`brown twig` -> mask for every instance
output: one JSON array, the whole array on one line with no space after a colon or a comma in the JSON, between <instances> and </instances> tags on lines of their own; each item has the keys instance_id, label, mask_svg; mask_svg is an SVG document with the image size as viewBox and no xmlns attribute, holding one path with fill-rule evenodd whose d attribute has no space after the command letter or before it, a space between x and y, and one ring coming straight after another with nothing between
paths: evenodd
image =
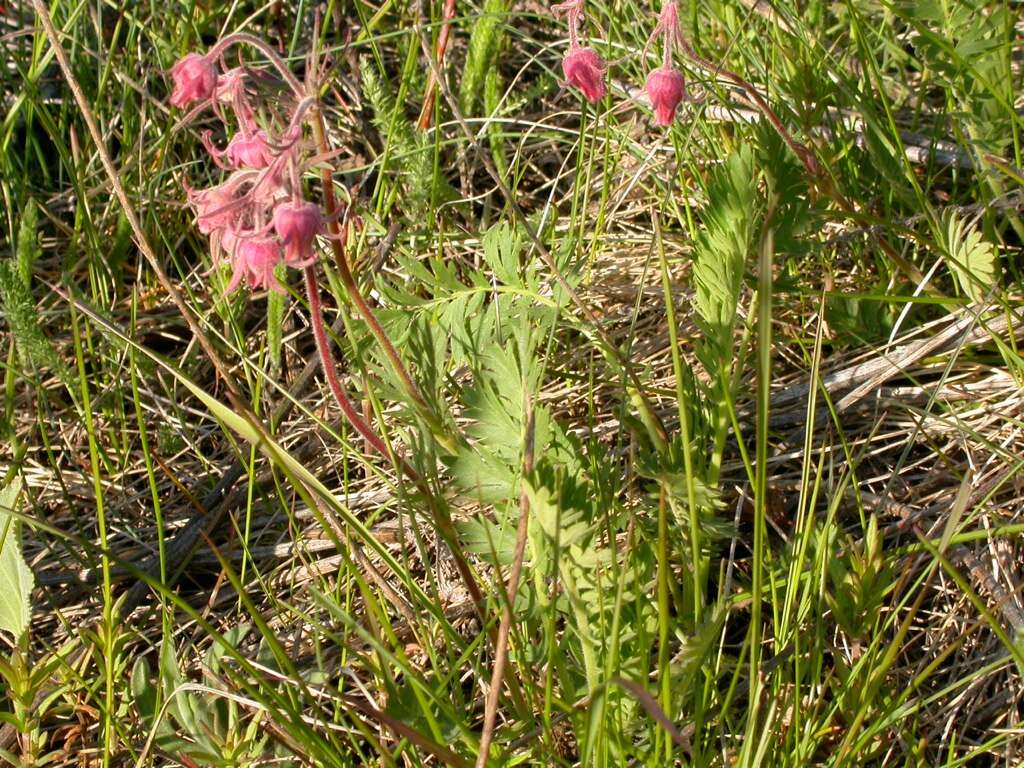
<instances>
[{"instance_id":1,"label":"brown twig","mask_svg":"<svg viewBox=\"0 0 1024 768\"><path fill-rule=\"evenodd\" d=\"M443 67L445 55L448 46L451 27L451 23L455 16L456 4L455 0L445 0L442 15L443 19L437 42L436 53L436 68L432 66L428 76L428 81L425 89L422 109L418 121L419 130L425 130L429 127L432 120L436 89L438 80L436 71Z\"/></svg>"},{"instance_id":2,"label":"brown twig","mask_svg":"<svg viewBox=\"0 0 1024 768\"><path fill-rule=\"evenodd\" d=\"M505 602L496 640L495 661L485 705L485 717L476 764L476 768L485 768L495 729L497 710L508 653L508 642L515 599L523 566L528 529L530 506L526 486L527 478L532 471L534 462L534 438L535 420L529 391L524 393L524 412L527 418L524 445L523 470L523 488L520 495L519 514L513 563L505 594Z\"/></svg>"}]
</instances>

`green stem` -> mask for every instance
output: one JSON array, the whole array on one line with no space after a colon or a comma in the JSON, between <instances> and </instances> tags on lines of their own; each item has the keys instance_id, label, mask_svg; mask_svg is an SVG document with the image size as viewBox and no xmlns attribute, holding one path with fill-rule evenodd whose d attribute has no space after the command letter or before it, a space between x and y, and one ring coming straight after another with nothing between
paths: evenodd
<instances>
[{"instance_id":1,"label":"green stem","mask_svg":"<svg viewBox=\"0 0 1024 768\"><path fill-rule=\"evenodd\" d=\"M72 310L72 329L82 396L82 409L89 446L90 464L95 502L97 526L101 549L102 595L102 620L98 635L103 655L104 679L104 701L100 725L102 737L101 761L104 768L109 767L113 750L114 722L114 670L115 666L113 634L114 630L112 586L104 496L100 473L101 469L90 395L77 313Z\"/></svg>"},{"instance_id":2,"label":"green stem","mask_svg":"<svg viewBox=\"0 0 1024 768\"><path fill-rule=\"evenodd\" d=\"M655 212L652 217L653 227L659 255L662 283L665 296L669 338L676 389L677 408L680 425L687 499L693 579L694 623L699 625L703 606L703 591L701 542L691 441L690 415L687 397L683 382L684 370L679 350L678 327L668 270L667 260L661 235L659 215Z\"/></svg>"},{"instance_id":3,"label":"green stem","mask_svg":"<svg viewBox=\"0 0 1024 768\"><path fill-rule=\"evenodd\" d=\"M778 200L774 192L770 192L768 210L765 217L759 264L758 291L758 366L754 524L753 528L750 645L749 695L747 729L756 728L760 697L760 656L762 637L762 602L764 591L764 556L766 525L768 444L771 368L771 354L772 270L774 243L773 216Z\"/></svg>"}]
</instances>

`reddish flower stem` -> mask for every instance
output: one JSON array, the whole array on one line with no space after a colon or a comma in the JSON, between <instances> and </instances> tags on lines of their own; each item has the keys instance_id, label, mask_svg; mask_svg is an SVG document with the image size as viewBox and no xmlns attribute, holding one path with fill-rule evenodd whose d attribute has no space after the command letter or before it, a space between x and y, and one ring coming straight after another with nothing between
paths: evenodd
<instances>
[{"instance_id":1,"label":"reddish flower stem","mask_svg":"<svg viewBox=\"0 0 1024 768\"><path fill-rule=\"evenodd\" d=\"M378 435L352 404L338 378L323 320L319 291L314 266L306 266L304 270L305 284L310 304L311 325L326 380L345 417L356 431L381 454L393 457L398 466L429 502L438 532L447 543L462 579L482 619L486 619L484 599L474 575L460 549L448 509L443 499L437 497L423 478ZM328 215L326 220L337 267L348 296L380 345L419 414L427 421L436 440L448 450L454 452L456 443L445 433L359 288L347 260L341 210L334 192L331 168L325 166L321 172L323 201ZM313 99L274 49L257 37L244 33L237 33L224 38L208 52L208 56L221 56L230 45L241 43L250 45L262 52L281 75L300 101L302 111L314 106ZM332 156L322 112L316 107L307 113L318 149L324 158ZM450 1L452 17L454 13L454 0Z\"/></svg>"},{"instance_id":2,"label":"reddish flower stem","mask_svg":"<svg viewBox=\"0 0 1024 768\"><path fill-rule=\"evenodd\" d=\"M403 472L416 484L420 481L419 476L406 462L392 452L384 441L363 418L346 394L338 378L336 369L330 350L330 341L326 332L322 312L322 306L314 266L308 266L303 269L306 290L310 308L310 322L325 378L345 417L356 431L376 450L384 456L394 456Z\"/></svg>"},{"instance_id":3,"label":"reddish flower stem","mask_svg":"<svg viewBox=\"0 0 1024 768\"><path fill-rule=\"evenodd\" d=\"M779 118L757 91L753 85L738 75L701 57L680 33L678 39L681 47L686 55L701 67L715 75L720 75L744 91L762 113L782 139L793 152L804 167L809 177L816 182L821 178L820 167L813 151L792 136Z\"/></svg>"},{"instance_id":4,"label":"reddish flower stem","mask_svg":"<svg viewBox=\"0 0 1024 768\"><path fill-rule=\"evenodd\" d=\"M333 181L330 168L326 167L321 171L322 193L327 214L327 223L337 269L351 301L384 352L397 376L420 416L426 420L436 440L448 451L455 453L456 440L447 435L401 359L396 349L360 290L349 265L345 250L339 205L333 190ZM315 140L321 153L325 155L330 153L322 112L318 110L311 120Z\"/></svg>"},{"instance_id":5,"label":"reddish flower stem","mask_svg":"<svg viewBox=\"0 0 1024 768\"><path fill-rule=\"evenodd\" d=\"M303 85L295 76L275 50L263 40L249 33L237 32L224 37L213 46L207 53L207 57L218 58L231 46L242 43L252 46L264 54L299 99L306 95Z\"/></svg>"},{"instance_id":6,"label":"reddish flower stem","mask_svg":"<svg viewBox=\"0 0 1024 768\"><path fill-rule=\"evenodd\" d=\"M330 351L330 342L326 332L314 266L306 266L304 270L305 285L310 306L310 320L322 368L329 387L349 423L371 446L383 455L392 457L400 469L430 503L438 532L447 543L461 577L481 617L486 619L484 599L473 573L458 546L454 527L445 505L433 492L421 476L379 436L357 410L345 392L338 378L335 364Z\"/></svg>"},{"instance_id":7,"label":"reddish flower stem","mask_svg":"<svg viewBox=\"0 0 1024 768\"><path fill-rule=\"evenodd\" d=\"M354 406L339 382L323 320L322 311L314 266L307 266L304 270L305 284L310 305L311 323L325 378L345 417L357 432L384 456L391 456L401 470L423 495L431 506L433 519L439 533L448 545L460 575L481 618L486 619L484 598L471 569L459 547L455 529L444 501L435 495L425 480L376 433ZM330 186L330 172L325 170L324 199L331 217L328 225L334 236L331 240L336 256L345 267L343 280L354 303L365 311L364 317L386 342L394 361L401 366L397 353L356 286L344 253L344 234L337 222L337 203ZM401 371L409 378L402 366Z\"/></svg>"}]
</instances>

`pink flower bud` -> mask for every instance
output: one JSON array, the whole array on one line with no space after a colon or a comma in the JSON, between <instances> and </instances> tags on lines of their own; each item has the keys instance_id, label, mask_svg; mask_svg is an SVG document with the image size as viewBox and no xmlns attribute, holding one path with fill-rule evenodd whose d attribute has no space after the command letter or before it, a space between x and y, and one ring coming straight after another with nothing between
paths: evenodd
<instances>
[{"instance_id":1,"label":"pink flower bud","mask_svg":"<svg viewBox=\"0 0 1024 768\"><path fill-rule=\"evenodd\" d=\"M316 257L313 247L315 239L322 225L322 216L319 207L313 203L304 201L282 202L273 211L273 225L285 248L284 260L289 266L298 267L307 266L315 261Z\"/></svg>"},{"instance_id":2,"label":"pink flower bud","mask_svg":"<svg viewBox=\"0 0 1024 768\"><path fill-rule=\"evenodd\" d=\"M277 281L273 273L275 266L282 261L281 246L274 238L256 237L238 237L235 245L232 276L225 293L230 293L236 289L244 276L252 289L268 288L279 293L285 293L284 289Z\"/></svg>"},{"instance_id":3,"label":"pink flower bud","mask_svg":"<svg viewBox=\"0 0 1024 768\"><path fill-rule=\"evenodd\" d=\"M231 164L237 168L246 168L259 169L268 167L273 161L274 157L271 151L268 138L265 132L260 129L249 135L237 134L231 139L224 152Z\"/></svg>"},{"instance_id":4,"label":"pink flower bud","mask_svg":"<svg viewBox=\"0 0 1024 768\"><path fill-rule=\"evenodd\" d=\"M651 71L646 81L645 89L651 101L655 114L655 123L660 126L668 126L673 122L678 105L686 97L686 87L684 75L671 67L662 67Z\"/></svg>"},{"instance_id":5,"label":"pink flower bud","mask_svg":"<svg viewBox=\"0 0 1024 768\"><path fill-rule=\"evenodd\" d=\"M562 65L564 77L569 84L579 88L589 102L594 103L599 101L605 96L606 90L604 79L605 64L596 51L588 47L571 48L563 60Z\"/></svg>"},{"instance_id":6,"label":"pink flower bud","mask_svg":"<svg viewBox=\"0 0 1024 768\"><path fill-rule=\"evenodd\" d=\"M173 80L174 86L169 102L173 107L183 107L195 101L209 100L213 96L217 83L217 70L213 62L205 57L195 53L189 53L176 63L170 73Z\"/></svg>"}]
</instances>

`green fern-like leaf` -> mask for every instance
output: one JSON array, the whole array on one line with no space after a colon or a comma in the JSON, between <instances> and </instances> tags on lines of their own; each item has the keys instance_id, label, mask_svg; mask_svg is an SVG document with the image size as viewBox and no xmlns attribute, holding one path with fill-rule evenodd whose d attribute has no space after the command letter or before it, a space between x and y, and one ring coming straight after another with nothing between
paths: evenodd
<instances>
[{"instance_id":1,"label":"green fern-like leaf","mask_svg":"<svg viewBox=\"0 0 1024 768\"><path fill-rule=\"evenodd\" d=\"M523 283L519 273L520 240L515 229L507 221L490 228L483 236L483 253L485 261L492 271L496 280L501 284L522 287Z\"/></svg>"},{"instance_id":2,"label":"green fern-like leaf","mask_svg":"<svg viewBox=\"0 0 1024 768\"><path fill-rule=\"evenodd\" d=\"M70 374L66 365L60 358L44 334L39 323L39 314L27 282L22 279L18 265L10 259L0 260L0 308L9 328L22 361L36 368L50 370L66 383L70 381Z\"/></svg>"},{"instance_id":3,"label":"green fern-like leaf","mask_svg":"<svg viewBox=\"0 0 1024 768\"><path fill-rule=\"evenodd\" d=\"M732 335L734 330L745 262L750 249L756 219L754 165L753 153L748 146L729 156L725 164L713 171L707 186L708 204L701 217L704 227L695 244L694 266L695 304L699 321L706 338L705 347L715 358L725 359L730 356Z\"/></svg>"},{"instance_id":4,"label":"green fern-like leaf","mask_svg":"<svg viewBox=\"0 0 1024 768\"><path fill-rule=\"evenodd\" d=\"M949 210L945 216L943 232L950 270L961 291L973 301L983 301L997 281L997 255L994 245L984 240L980 231L968 227L955 211Z\"/></svg>"}]
</instances>

